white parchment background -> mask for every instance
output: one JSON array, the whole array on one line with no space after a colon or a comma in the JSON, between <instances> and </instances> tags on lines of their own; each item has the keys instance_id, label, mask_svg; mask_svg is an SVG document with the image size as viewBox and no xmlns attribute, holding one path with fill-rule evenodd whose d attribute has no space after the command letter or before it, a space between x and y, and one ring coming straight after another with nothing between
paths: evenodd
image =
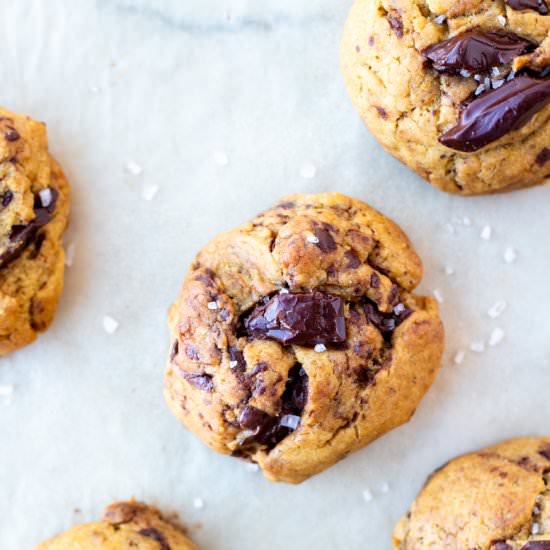
<instances>
[{"instance_id":1,"label":"white parchment background","mask_svg":"<svg viewBox=\"0 0 550 550\"><path fill-rule=\"evenodd\" d=\"M51 149L65 167L75 192L69 241L76 243L75 263L67 272L64 298L52 330L32 346L0 362L0 384L16 387L10 404L0 403L0 550L26 550L45 537L76 522L95 518L109 501L134 496L180 514L204 550L390 549L390 531L432 469L453 456L509 436L549 433L550 345L549 341L550 263L549 188L485 198L461 199L437 192L384 153L369 135L348 101L338 69L339 36L351 1L239 0L1 0L0 102L6 106L48 122ZM441 290L448 346L443 371L412 422L301 486L272 485L236 460L215 455L177 424L164 405L161 388L167 346L166 311L195 252L218 232L241 223L285 193L337 190L366 200L403 225L425 262L424 293ZM480 354L468 352L463 365L453 365L453 355L474 341L486 340L497 325L506 332L503 343ZM506 313L494 322L486 312L500 298L508 302ZM115 335L105 334L101 321L106 313L121 322ZM518 250L515 264L504 263L503 252L508 245ZM142 199L143 188L155 184L160 190L151 202ZM131 159L144 168L140 177L129 174L125 168ZM314 179L301 177L304 163L318 168ZM479 238L486 223L494 229L491 241ZM227 153L228 166L215 163L216 150ZM370 503L362 498L367 488L375 495ZM203 509L193 507L196 497L204 500ZM470 227L456 222L470 217Z\"/></svg>"}]
</instances>

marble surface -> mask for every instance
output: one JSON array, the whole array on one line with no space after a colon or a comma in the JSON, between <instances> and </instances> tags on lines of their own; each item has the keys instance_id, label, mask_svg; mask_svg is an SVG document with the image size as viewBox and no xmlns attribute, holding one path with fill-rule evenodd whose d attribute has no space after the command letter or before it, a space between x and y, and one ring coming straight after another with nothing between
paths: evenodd
<instances>
[{"instance_id":1,"label":"marble surface","mask_svg":"<svg viewBox=\"0 0 550 550\"><path fill-rule=\"evenodd\" d=\"M180 514L204 550L390 549L390 530L431 471L452 456L510 436L548 433L550 405L544 388L550 387L548 205L550 188L467 200L438 193L383 152L365 129L348 101L338 69L338 43L350 1L240 0L20 0L1 0L3 52L0 68L2 104L48 122L51 149L65 167L74 187L74 206L68 242L75 244L74 264L68 269L63 302L51 331L34 345L0 362L0 387L14 386L12 398L0 397L0 549L27 550L40 540L76 522L95 518L109 501L134 496ZM440 291L447 334L447 351L441 375L410 423L298 487L271 484L239 462L211 452L179 426L166 409L160 389L168 340L165 313L195 252L215 234L242 222L285 193L336 190L365 199L403 225L425 262L424 292ZM469 344L488 340L495 327L505 331L503 342L480 353L469 351ZM504 314L494 321L486 313L498 299L508 302ZM105 314L119 321L119 329L111 336L102 327ZM507 264L502 257L507 246L517 250L517 261ZM479 237L486 224L493 228L490 241ZM454 365L453 356L466 349L464 363ZM368 503L362 495L367 489L374 496Z\"/></svg>"}]
</instances>

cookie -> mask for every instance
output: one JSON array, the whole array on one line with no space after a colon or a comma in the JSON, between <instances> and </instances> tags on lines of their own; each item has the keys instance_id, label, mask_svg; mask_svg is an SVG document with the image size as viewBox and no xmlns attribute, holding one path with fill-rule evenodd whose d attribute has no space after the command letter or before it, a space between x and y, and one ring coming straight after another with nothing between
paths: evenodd
<instances>
[{"instance_id":1,"label":"cookie","mask_svg":"<svg viewBox=\"0 0 550 550\"><path fill-rule=\"evenodd\" d=\"M370 130L384 148L436 187L447 192L463 195L485 194L513 190L541 184L550 176L550 16L546 0L356 0L346 24L341 51L341 64L347 87L354 104Z\"/></svg>"},{"instance_id":2,"label":"cookie","mask_svg":"<svg viewBox=\"0 0 550 550\"><path fill-rule=\"evenodd\" d=\"M165 379L165 397L174 414L186 427L216 451L256 462L270 480L298 483L323 470L392 429L408 421L437 374L443 347L443 330L435 301L412 294L422 275L421 262L401 229L363 202L335 193L289 196L248 223L213 239L196 257L186 277L181 293L168 318L173 342Z\"/></svg>"},{"instance_id":3,"label":"cookie","mask_svg":"<svg viewBox=\"0 0 550 550\"><path fill-rule=\"evenodd\" d=\"M111 505L107 508L101 521L76 526L37 546L35 550L188 550L197 550L196 546L189 540L182 529L162 518L158 510L147 505L134 502L120 502Z\"/></svg>"},{"instance_id":4,"label":"cookie","mask_svg":"<svg viewBox=\"0 0 550 550\"><path fill-rule=\"evenodd\" d=\"M526 438L509 441L453 460L431 476L414 502L410 511L398 524L394 532L394 548L401 550L426 550L430 549L463 550L550 550L550 438Z\"/></svg>"},{"instance_id":5,"label":"cookie","mask_svg":"<svg viewBox=\"0 0 550 550\"><path fill-rule=\"evenodd\" d=\"M14 114L0 108L0 356L21 348L33 341L38 333L46 330L52 321L63 288L64 254L62 246L62 236L67 225L69 210L69 185L60 167L49 153L45 125L23 115Z\"/></svg>"}]
</instances>

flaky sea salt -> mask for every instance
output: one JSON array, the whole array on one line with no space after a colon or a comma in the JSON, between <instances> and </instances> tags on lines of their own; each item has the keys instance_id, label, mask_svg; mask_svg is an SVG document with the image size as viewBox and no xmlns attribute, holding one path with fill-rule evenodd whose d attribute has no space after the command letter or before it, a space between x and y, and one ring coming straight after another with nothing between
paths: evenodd
<instances>
[{"instance_id":1,"label":"flaky sea salt","mask_svg":"<svg viewBox=\"0 0 550 550\"><path fill-rule=\"evenodd\" d=\"M219 166L227 166L229 162L229 159L226 153L222 151L216 151L213 156L214 162Z\"/></svg>"},{"instance_id":2,"label":"flaky sea salt","mask_svg":"<svg viewBox=\"0 0 550 550\"><path fill-rule=\"evenodd\" d=\"M475 341L470 344L470 350L476 353L481 353L485 351L485 343L481 341Z\"/></svg>"},{"instance_id":3,"label":"flaky sea salt","mask_svg":"<svg viewBox=\"0 0 550 550\"><path fill-rule=\"evenodd\" d=\"M434 20L436 24L441 25L443 25L445 22L447 18L446 15L442 14L442 15L437 16Z\"/></svg>"},{"instance_id":4,"label":"flaky sea salt","mask_svg":"<svg viewBox=\"0 0 550 550\"><path fill-rule=\"evenodd\" d=\"M370 502L372 501L374 497L371 491L367 488L363 490L362 494L363 498L366 502Z\"/></svg>"},{"instance_id":5,"label":"flaky sea salt","mask_svg":"<svg viewBox=\"0 0 550 550\"><path fill-rule=\"evenodd\" d=\"M497 89L504 85L505 81L504 79L498 79L492 81L492 87L493 89Z\"/></svg>"},{"instance_id":6,"label":"flaky sea salt","mask_svg":"<svg viewBox=\"0 0 550 550\"><path fill-rule=\"evenodd\" d=\"M389 483L385 482L381 485L380 490L383 493L389 493L390 489Z\"/></svg>"},{"instance_id":7,"label":"flaky sea salt","mask_svg":"<svg viewBox=\"0 0 550 550\"><path fill-rule=\"evenodd\" d=\"M38 192L39 196L42 207L47 208L52 204L53 200L53 194L51 189L47 188L40 191Z\"/></svg>"},{"instance_id":8,"label":"flaky sea salt","mask_svg":"<svg viewBox=\"0 0 550 550\"><path fill-rule=\"evenodd\" d=\"M490 240L492 235L492 230L491 226L487 225L485 226L484 226L481 232L480 237L485 240Z\"/></svg>"},{"instance_id":9,"label":"flaky sea salt","mask_svg":"<svg viewBox=\"0 0 550 550\"><path fill-rule=\"evenodd\" d=\"M507 303L503 300L499 300L493 304L489 309L487 313L490 318L495 319L499 317L505 310L507 306Z\"/></svg>"},{"instance_id":10,"label":"flaky sea salt","mask_svg":"<svg viewBox=\"0 0 550 550\"><path fill-rule=\"evenodd\" d=\"M469 78L471 75L472 74L468 71L464 69L461 69L459 72L460 75L465 78Z\"/></svg>"},{"instance_id":11,"label":"flaky sea salt","mask_svg":"<svg viewBox=\"0 0 550 550\"><path fill-rule=\"evenodd\" d=\"M198 497L193 499L193 505L195 509L202 509L204 506L204 502L202 498L198 498Z\"/></svg>"},{"instance_id":12,"label":"flaky sea salt","mask_svg":"<svg viewBox=\"0 0 550 550\"><path fill-rule=\"evenodd\" d=\"M433 292L433 294L438 303L442 304L444 301L443 295L441 291L438 289L434 289Z\"/></svg>"},{"instance_id":13,"label":"flaky sea salt","mask_svg":"<svg viewBox=\"0 0 550 550\"><path fill-rule=\"evenodd\" d=\"M489 345L490 347L494 347L501 343L503 340L505 335L504 331L500 328L496 327L492 332L489 339Z\"/></svg>"},{"instance_id":14,"label":"flaky sea salt","mask_svg":"<svg viewBox=\"0 0 550 550\"><path fill-rule=\"evenodd\" d=\"M465 353L464 351L460 351L456 353L453 360L455 364L459 365L462 364L465 358Z\"/></svg>"},{"instance_id":15,"label":"flaky sea salt","mask_svg":"<svg viewBox=\"0 0 550 550\"><path fill-rule=\"evenodd\" d=\"M218 309L218 305L217 302L213 301L207 304L207 308L210 310L216 310Z\"/></svg>"},{"instance_id":16,"label":"flaky sea salt","mask_svg":"<svg viewBox=\"0 0 550 550\"><path fill-rule=\"evenodd\" d=\"M497 18L498 21L501 26L506 26L507 22L507 20L505 16L501 15L500 14Z\"/></svg>"},{"instance_id":17,"label":"flaky sea salt","mask_svg":"<svg viewBox=\"0 0 550 550\"><path fill-rule=\"evenodd\" d=\"M319 239L316 236L312 235L308 235L306 238L306 240L310 243L317 244L319 243Z\"/></svg>"},{"instance_id":18,"label":"flaky sea salt","mask_svg":"<svg viewBox=\"0 0 550 550\"><path fill-rule=\"evenodd\" d=\"M248 471L252 473L256 473L259 472L259 465L256 463L247 463L245 466L245 467Z\"/></svg>"},{"instance_id":19,"label":"flaky sea salt","mask_svg":"<svg viewBox=\"0 0 550 550\"><path fill-rule=\"evenodd\" d=\"M445 267L445 273L450 276L451 274L452 276L455 272L455 269L451 266L449 265Z\"/></svg>"},{"instance_id":20,"label":"flaky sea salt","mask_svg":"<svg viewBox=\"0 0 550 550\"><path fill-rule=\"evenodd\" d=\"M115 333L119 326L119 323L112 317L107 315L103 317L103 327L106 333L111 335Z\"/></svg>"},{"instance_id":21,"label":"flaky sea salt","mask_svg":"<svg viewBox=\"0 0 550 550\"><path fill-rule=\"evenodd\" d=\"M233 369L237 367L238 365L238 361L230 361L229 364L230 368Z\"/></svg>"},{"instance_id":22,"label":"flaky sea salt","mask_svg":"<svg viewBox=\"0 0 550 550\"><path fill-rule=\"evenodd\" d=\"M462 222L465 227L471 226L471 219L468 217L463 217Z\"/></svg>"},{"instance_id":23,"label":"flaky sea salt","mask_svg":"<svg viewBox=\"0 0 550 550\"><path fill-rule=\"evenodd\" d=\"M141 166L134 161L133 160L129 160L126 165L126 169L131 175L138 176L142 174L143 170Z\"/></svg>"},{"instance_id":24,"label":"flaky sea salt","mask_svg":"<svg viewBox=\"0 0 550 550\"><path fill-rule=\"evenodd\" d=\"M288 414L290 415L285 415L281 418L280 423L281 426L286 427L293 430L296 430L300 423L300 417L296 415L294 415Z\"/></svg>"},{"instance_id":25,"label":"flaky sea salt","mask_svg":"<svg viewBox=\"0 0 550 550\"><path fill-rule=\"evenodd\" d=\"M314 348L314 351L317 353L322 353L327 351L327 349L325 345L323 344L316 344Z\"/></svg>"},{"instance_id":26,"label":"flaky sea salt","mask_svg":"<svg viewBox=\"0 0 550 550\"><path fill-rule=\"evenodd\" d=\"M535 522L535 523L532 524L531 529L531 533L532 535L536 535L540 533L540 524Z\"/></svg>"},{"instance_id":27,"label":"flaky sea salt","mask_svg":"<svg viewBox=\"0 0 550 550\"><path fill-rule=\"evenodd\" d=\"M71 267L73 265L75 253L75 244L74 242L69 244L66 248L65 257L65 264L67 267Z\"/></svg>"},{"instance_id":28,"label":"flaky sea salt","mask_svg":"<svg viewBox=\"0 0 550 550\"><path fill-rule=\"evenodd\" d=\"M142 198L147 201L151 201L157 194L159 190L159 186L157 185L146 185L143 189L142 194Z\"/></svg>"},{"instance_id":29,"label":"flaky sea salt","mask_svg":"<svg viewBox=\"0 0 550 550\"><path fill-rule=\"evenodd\" d=\"M311 179L315 177L317 172L317 171L316 167L312 164L311 163L307 163L301 166L300 172L301 176L305 179Z\"/></svg>"},{"instance_id":30,"label":"flaky sea salt","mask_svg":"<svg viewBox=\"0 0 550 550\"><path fill-rule=\"evenodd\" d=\"M504 259L506 263L513 263L516 261L517 257L517 253L514 248L509 247L505 249L504 255Z\"/></svg>"}]
</instances>

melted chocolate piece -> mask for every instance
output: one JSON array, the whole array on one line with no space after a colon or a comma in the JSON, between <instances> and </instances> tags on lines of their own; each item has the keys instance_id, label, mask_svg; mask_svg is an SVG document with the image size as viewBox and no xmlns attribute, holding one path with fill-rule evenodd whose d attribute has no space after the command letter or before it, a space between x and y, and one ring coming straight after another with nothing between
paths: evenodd
<instances>
[{"instance_id":1,"label":"melted chocolate piece","mask_svg":"<svg viewBox=\"0 0 550 550\"><path fill-rule=\"evenodd\" d=\"M15 128L8 128L4 135L6 140L10 142L16 141L20 139L20 135Z\"/></svg>"},{"instance_id":2,"label":"melted chocolate piece","mask_svg":"<svg viewBox=\"0 0 550 550\"><path fill-rule=\"evenodd\" d=\"M388 13L386 16L390 26L398 38L402 38L404 35L404 30L403 21L401 17L398 13Z\"/></svg>"},{"instance_id":3,"label":"melted chocolate piece","mask_svg":"<svg viewBox=\"0 0 550 550\"><path fill-rule=\"evenodd\" d=\"M235 361L237 364L236 368L244 372L246 369L246 363L243 352L238 349L239 348L229 347L230 360Z\"/></svg>"},{"instance_id":4,"label":"melted chocolate piece","mask_svg":"<svg viewBox=\"0 0 550 550\"><path fill-rule=\"evenodd\" d=\"M243 409L239 418L240 426L244 429L254 431L254 435L247 439L246 443L254 442L265 446L271 450L294 430L281 424L283 417L287 415L301 416L307 402L308 392L308 376L300 364L296 364L290 370L284 393L281 398L281 413L277 416L272 416L261 410L249 405Z\"/></svg>"},{"instance_id":5,"label":"melted chocolate piece","mask_svg":"<svg viewBox=\"0 0 550 550\"><path fill-rule=\"evenodd\" d=\"M138 534L144 537L149 538L159 543L161 550L172 550L166 539L164 535L157 529L152 527L147 528L139 529Z\"/></svg>"},{"instance_id":6,"label":"melted chocolate piece","mask_svg":"<svg viewBox=\"0 0 550 550\"><path fill-rule=\"evenodd\" d=\"M322 252L327 253L331 252L337 249L336 243L329 230L328 227L318 227L320 228L315 228L314 233L318 241L316 245Z\"/></svg>"},{"instance_id":7,"label":"melted chocolate piece","mask_svg":"<svg viewBox=\"0 0 550 550\"><path fill-rule=\"evenodd\" d=\"M494 67L511 62L514 58L534 50L538 44L512 33L501 31L485 31L476 28L462 33L438 44L433 45L423 50L423 55L429 60L436 71L444 73L459 74L464 70L472 72L482 72L487 71Z\"/></svg>"},{"instance_id":8,"label":"melted chocolate piece","mask_svg":"<svg viewBox=\"0 0 550 550\"><path fill-rule=\"evenodd\" d=\"M505 542L500 541L498 542L497 542L493 545L491 550L512 550L512 547Z\"/></svg>"},{"instance_id":9,"label":"melted chocolate piece","mask_svg":"<svg viewBox=\"0 0 550 550\"><path fill-rule=\"evenodd\" d=\"M193 386L198 389L208 392L213 392L214 386L211 376L207 374L193 373L184 373L183 376L186 381Z\"/></svg>"},{"instance_id":10,"label":"melted chocolate piece","mask_svg":"<svg viewBox=\"0 0 550 550\"><path fill-rule=\"evenodd\" d=\"M524 545L521 550L550 550L550 540L542 541L544 540L541 540L537 541L531 541Z\"/></svg>"},{"instance_id":11,"label":"melted chocolate piece","mask_svg":"<svg viewBox=\"0 0 550 550\"><path fill-rule=\"evenodd\" d=\"M376 327L382 334L385 340L390 340L396 328L412 314L412 310L402 305L395 306L393 313L386 313L380 312L375 304L369 300L365 300L363 306L368 322Z\"/></svg>"},{"instance_id":12,"label":"melted chocolate piece","mask_svg":"<svg viewBox=\"0 0 550 550\"><path fill-rule=\"evenodd\" d=\"M47 206L43 206L39 195L35 195L35 202L34 209L35 217L32 221L25 225L17 225L12 227L9 239L10 241L6 250L0 256L0 270L6 267L21 256L25 249L37 240L39 230L51 221L58 197L58 192L52 188L51 190L51 199Z\"/></svg>"},{"instance_id":13,"label":"melted chocolate piece","mask_svg":"<svg viewBox=\"0 0 550 550\"><path fill-rule=\"evenodd\" d=\"M457 125L439 138L440 142L447 147L464 152L474 152L497 140L509 132L520 128L528 122L533 116L550 102L550 78L538 79L528 76L521 76L505 83L499 88L486 93L466 104L461 113Z\"/></svg>"},{"instance_id":14,"label":"melted chocolate piece","mask_svg":"<svg viewBox=\"0 0 550 550\"><path fill-rule=\"evenodd\" d=\"M535 158L536 163L540 166L544 166L550 159L550 149L549 149L545 147L538 153L536 159Z\"/></svg>"},{"instance_id":15,"label":"melted chocolate piece","mask_svg":"<svg viewBox=\"0 0 550 550\"><path fill-rule=\"evenodd\" d=\"M547 15L549 11L547 3L545 0L505 0L505 3L513 9L518 11L529 10L533 10L537 12L542 15Z\"/></svg>"},{"instance_id":16,"label":"melted chocolate piece","mask_svg":"<svg viewBox=\"0 0 550 550\"><path fill-rule=\"evenodd\" d=\"M248 335L253 338L260 339L272 339L284 344L295 344L313 347L317 344L340 343L346 341L346 331L343 305L343 300L339 297L318 291L307 293L279 293L270 298L266 298L262 304L256 307L244 321L244 326Z\"/></svg>"},{"instance_id":17,"label":"melted chocolate piece","mask_svg":"<svg viewBox=\"0 0 550 550\"><path fill-rule=\"evenodd\" d=\"M2 207L2 208L6 208L12 201L14 196L12 191L10 190L6 190L1 196L0 203Z\"/></svg>"},{"instance_id":18,"label":"melted chocolate piece","mask_svg":"<svg viewBox=\"0 0 550 550\"><path fill-rule=\"evenodd\" d=\"M539 454L545 458L550 461L550 445L547 445L539 450Z\"/></svg>"}]
</instances>

